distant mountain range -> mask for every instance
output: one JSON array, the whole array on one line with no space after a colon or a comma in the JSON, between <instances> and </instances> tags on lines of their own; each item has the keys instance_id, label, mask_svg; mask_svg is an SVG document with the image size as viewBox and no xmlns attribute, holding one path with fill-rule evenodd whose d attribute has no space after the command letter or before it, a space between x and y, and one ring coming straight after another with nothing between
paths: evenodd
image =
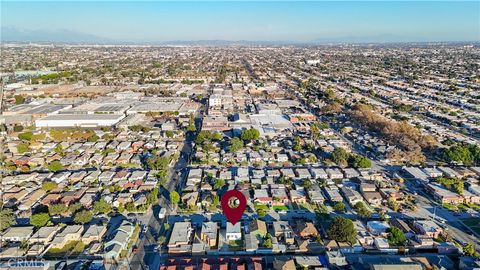
<instances>
[{"instance_id":1,"label":"distant mountain range","mask_svg":"<svg viewBox=\"0 0 480 270\"><path fill-rule=\"evenodd\" d=\"M42 30L44 29L34 30L22 29L14 27L1 27L0 34L0 40L3 42L42 42L65 43L109 43L114 41L94 35L84 33L65 29L55 30Z\"/></svg>"},{"instance_id":2,"label":"distant mountain range","mask_svg":"<svg viewBox=\"0 0 480 270\"><path fill-rule=\"evenodd\" d=\"M311 45L328 44L351 43L390 43L413 42L437 42L434 40L418 40L411 38L388 34L371 36L351 36L332 38L321 38L305 42L291 41L260 41L238 40L234 41L230 40L184 40L162 41L157 42L151 41L141 42L143 41L119 41L81 32L66 29L54 30L43 30L45 29L33 30L22 29L15 27L0 27L0 38L1 42L20 42L53 43L84 44L136 44L159 45L184 45L207 46L221 46L244 45L263 45L267 46L278 45Z\"/></svg>"},{"instance_id":3,"label":"distant mountain range","mask_svg":"<svg viewBox=\"0 0 480 270\"><path fill-rule=\"evenodd\" d=\"M388 43L411 42L431 42L431 40L416 40L412 38L408 37L401 36L389 34L382 34L384 35L362 36L347 36L335 38L325 38L312 40L312 43L316 43L320 44L325 43Z\"/></svg>"}]
</instances>

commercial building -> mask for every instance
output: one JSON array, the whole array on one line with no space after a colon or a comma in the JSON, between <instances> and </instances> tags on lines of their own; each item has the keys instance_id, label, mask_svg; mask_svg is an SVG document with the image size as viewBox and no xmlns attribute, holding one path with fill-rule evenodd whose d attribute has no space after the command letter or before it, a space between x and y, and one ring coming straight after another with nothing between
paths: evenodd
<instances>
[{"instance_id":1,"label":"commercial building","mask_svg":"<svg viewBox=\"0 0 480 270\"><path fill-rule=\"evenodd\" d=\"M93 127L112 126L116 124L125 117L123 114L65 114L58 114L54 115L50 115L35 121L36 127L43 128L71 127Z\"/></svg>"}]
</instances>

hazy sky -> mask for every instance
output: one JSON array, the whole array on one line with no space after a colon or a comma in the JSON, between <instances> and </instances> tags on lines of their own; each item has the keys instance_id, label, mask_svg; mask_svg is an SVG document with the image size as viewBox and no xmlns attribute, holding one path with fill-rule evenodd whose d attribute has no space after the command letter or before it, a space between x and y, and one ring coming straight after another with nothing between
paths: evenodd
<instances>
[{"instance_id":1,"label":"hazy sky","mask_svg":"<svg viewBox=\"0 0 480 270\"><path fill-rule=\"evenodd\" d=\"M323 1L311 2L274 2L270 1L256 2L239 1L235 2L216 1L174 2L96 2L92 1L76 2L8 2L1 0L1 23L3 27L10 26L32 30L38 29L47 30L69 29L120 41L204 40L209 39L283 41L305 41L351 37L395 36L409 41L414 40L463 41L480 40L480 1L463 2L429 1L425 2L405 1L400 2L386 1L365 2L361 1L347 2L343 1L329 2Z\"/></svg>"}]
</instances>

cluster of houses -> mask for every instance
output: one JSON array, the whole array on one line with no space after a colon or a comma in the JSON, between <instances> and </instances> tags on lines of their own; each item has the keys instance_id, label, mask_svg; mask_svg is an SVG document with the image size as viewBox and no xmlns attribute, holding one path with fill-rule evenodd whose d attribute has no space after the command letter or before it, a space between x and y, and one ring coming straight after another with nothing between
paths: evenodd
<instances>
[{"instance_id":1,"label":"cluster of houses","mask_svg":"<svg viewBox=\"0 0 480 270\"><path fill-rule=\"evenodd\" d=\"M110 224L110 218L105 215L99 216L102 222L82 225L76 223L68 213L50 214L51 221L47 226L38 228L30 226L30 222L37 209L60 205L67 209L74 206L89 211L94 211L95 203L101 200L119 211L143 212L148 210L147 195L159 185L158 172L145 166L146 160L152 156L163 157L172 157L178 155L183 145L183 136L175 132L166 136L166 132L158 129L153 129L143 132L127 130L118 132L111 131L93 130L98 139L94 141L78 140L68 138L61 142L50 140L47 134L43 140L29 142L29 151L22 153L17 152L17 145L23 142L13 139L7 141L6 159L17 168L16 172L2 177L2 204L5 209L13 209L15 225L0 233L1 241L0 257L5 258L24 256L41 257L45 255L55 257L55 251L71 248L72 242L82 241L82 246L87 251L86 255L101 256L107 259L118 259L125 251L134 234L135 223L125 220L118 224ZM55 161L63 167L48 170L49 164ZM176 160L173 157L167 166L172 166ZM59 130L59 132L81 132L83 131ZM44 131L36 130L33 134L43 134ZM26 166L29 170L21 172Z\"/></svg>"},{"instance_id":2,"label":"cluster of houses","mask_svg":"<svg viewBox=\"0 0 480 270\"><path fill-rule=\"evenodd\" d=\"M251 167L229 167L231 168L212 169L190 168L183 191L182 201L186 204L192 206L210 206L213 197L222 194L226 190L232 189L236 187L244 194L250 205L261 204L269 206L290 206L294 204L311 204L315 205L322 204L327 201L334 203L346 201L352 206L361 201L365 201L373 206L380 206L389 200L402 202L406 195L396 187L393 181L386 178L381 174L350 168L324 167L291 167L259 169ZM214 185L219 179L225 184L220 187Z\"/></svg>"},{"instance_id":3,"label":"cluster of houses","mask_svg":"<svg viewBox=\"0 0 480 270\"><path fill-rule=\"evenodd\" d=\"M478 180L480 175L480 167L450 167L440 166L438 167L429 167L425 168L415 167L406 167L403 169L405 176L415 181L420 185L438 201L444 204L451 204L455 205L460 204L480 204L480 181ZM464 188L460 194L451 190L437 182L436 179L441 177L454 179L463 182Z\"/></svg>"},{"instance_id":4,"label":"cluster of houses","mask_svg":"<svg viewBox=\"0 0 480 270\"><path fill-rule=\"evenodd\" d=\"M451 242L437 241L440 237L444 236L445 231L441 226L430 220L406 220L394 218L387 221L375 220L365 221L357 220L353 221L357 234L355 243L351 244L328 239L321 234L314 222L305 219L263 221L259 219L250 220L246 219L235 224L225 221L217 221L199 222L187 221L174 223L170 238L167 245L169 254L210 254L260 254L283 253L304 253L332 251L339 251L343 253L360 253L366 251L373 251L387 253L395 253L403 248L415 250L434 250L439 254L458 254L460 250L456 245ZM405 244L393 245L388 242L389 228L397 227L406 237ZM266 245L267 239L271 244Z\"/></svg>"},{"instance_id":5,"label":"cluster of houses","mask_svg":"<svg viewBox=\"0 0 480 270\"><path fill-rule=\"evenodd\" d=\"M320 131L320 136L325 137L322 139L312 139L302 133L295 133L297 137L301 138L303 145L311 145L314 149L300 149L298 150L292 149L294 142L293 134L288 132L275 135L275 138L260 138L260 142L255 145L247 144L244 148L234 152L229 152L228 147L222 146L222 142L213 141L212 146L219 151L205 151L201 146L197 146L194 156L194 163L201 165L213 165L220 164L232 166L250 164L258 167L263 166L269 166L288 165L300 163L315 166L320 166L322 162L313 151L316 148L320 148L326 157L337 148L342 148L349 152L351 151L350 146L346 141L340 138L330 129L325 129ZM233 134L239 133L241 131L232 130Z\"/></svg>"},{"instance_id":6,"label":"cluster of houses","mask_svg":"<svg viewBox=\"0 0 480 270\"><path fill-rule=\"evenodd\" d=\"M41 205L48 206L55 204L63 204L67 207L78 202L86 209L91 209L95 202L101 198L114 207L124 206L128 203L132 203L137 206L146 204L146 194L152 190L157 186L157 179L154 171L146 172L148 171L136 170L132 171L124 169L116 171L103 171L97 170L89 171L85 170L73 172L39 173L22 174L13 176L6 176L4 179L3 203L5 207L18 209L16 215L18 223L27 223L33 211L36 207ZM57 184L53 190L45 191L41 185L46 182L53 182Z\"/></svg>"},{"instance_id":7,"label":"cluster of houses","mask_svg":"<svg viewBox=\"0 0 480 270\"><path fill-rule=\"evenodd\" d=\"M101 256L107 259L118 259L122 251L126 250L128 244L134 235L135 225L128 220L124 220L115 226L112 224L105 225L97 224L75 225L61 225L45 226L38 228L31 226L17 226L11 227L4 232L1 237L4 247L0 253L0 258L8 258L22 256L37 257L41 257L54 251L63 249L72 243L78 244L79 242L83 243L86 252L85 255L92 255ZM27 243L27 249L21 246L22 243Z\"/></svg>"},{"instance_id":8,"label":"cluster of houses","mask_svg":"<svg viewBox=\"0 0 480 270\"><path fill-rule=\"evenodd\" d=\"M95 135L101 138L109 135L109 140L101 139L95 142L80 142L64 141L58 142L47 140L34 142L30 143L28 152L24 153L18 153L18 145L23 143L15 139L6 143L9 151L5 154L6 158L18 167L27 166L31 168L41 167L45 167L53 161L58 161L66 168L76 169L88 167L102 167L107 168L117 166L142 167L142 154L146 151L155 149L163 155L172 155L178 152L181 148L183 143L181 137L175 133L171 135L178 138L167 138L164 131L156 130L152 130L141 134L137 132L125 131L117 133L110 137L112 133L99 130L95 130ZM39 130L39 134L43 133Z\"/></svg>"},{"instance_id":9,"label":"cluster of houses","mask_svg":"<svg viewBox=\"0 0 480 270\"><path fill-rule=\"evenodd\" d=\"M352 269L357 270L380 269L407 269L418 270L435 268L444 269L455 269L456 265L454 261L445 255L420 254L411 256L384 254L380 256L377 254L370 254L342 253L338 251L328 251L324 254L320 255L277 255L270 260L265 257L255 256L242 257L240 256L220 256L216 258L203 258L199 261L192 258L171 258L167 260L166 265L159 268L163 270L192 269L218 269L225 270L229 269L242 270L246 269L259 270L264 269L285 270L308 269ZM473 270L479 268L480 262L471 257L460 257L458 261L458 269Z\"/></svg>"},{"instance_id":10,"label":"cluster of houses","mask_svg":"<svg viewBox=\"0 0 480 270\"><path fill-rule=\"evenodd\" d=\"M218 222L213 221L197 223L187 221L175 223L167 246L169 254L233 254L233 252L238 252L248 254L262 254L286 252L288 250L291 252L303 252L317 250L321 250L321 245L313 240L320 235L313 222L304 221L300 220L291 226L288 221L274 221L270 224L256 218L255 220L240 222L233 224L225 220Z\"/></svg>"}]
</instances>

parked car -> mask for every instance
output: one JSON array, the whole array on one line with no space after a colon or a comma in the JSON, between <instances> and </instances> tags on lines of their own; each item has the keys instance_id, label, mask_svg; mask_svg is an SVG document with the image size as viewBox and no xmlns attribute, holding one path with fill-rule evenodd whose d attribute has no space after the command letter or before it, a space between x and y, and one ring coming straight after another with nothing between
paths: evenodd
<instances>
[{"instance_id":1,"label":"parked car","mask_svg":"<svg viewBox=\"0 0 480 270\"><path fill-rule=\"evenodd\" d=\"M161 219L165 218L166 214L166 208L161 208L158 215L159 219Z\"/></svg>"}]
</instances>

